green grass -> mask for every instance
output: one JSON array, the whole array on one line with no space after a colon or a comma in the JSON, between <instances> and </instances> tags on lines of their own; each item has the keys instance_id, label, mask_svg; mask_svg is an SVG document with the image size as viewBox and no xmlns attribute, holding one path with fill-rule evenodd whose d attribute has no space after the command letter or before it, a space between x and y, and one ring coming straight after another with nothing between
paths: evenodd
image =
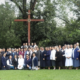
<instances>
[{"instance_id":1,"label":"green grass","mask_svg":"<svg viewBox=\"0 0 80 80\"><path fill-rule=\"evenodd\" d=\"M30 70L32 71L26 70L0 70L0 80L80 80L80 70L36 70L38 71Z\"/></svg>"}]
</instances>

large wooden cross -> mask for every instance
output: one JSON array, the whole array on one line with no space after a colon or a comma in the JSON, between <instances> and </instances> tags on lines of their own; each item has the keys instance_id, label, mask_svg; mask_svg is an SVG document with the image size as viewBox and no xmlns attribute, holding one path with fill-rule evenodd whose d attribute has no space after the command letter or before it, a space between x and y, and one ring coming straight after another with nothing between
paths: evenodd
<instances>
[{"instance_id":1,"label":"large wooden cross","mask_svg":"<svg viewBox=\"0 0 80 80\"><path fill-rule=\"evenodd\" d=\"M31 13L29 9L28 12L28 19L17 19L13 21L19 21L20 22L21 21L28 22L28 43L30 43L30 22L33 21L44 21L44 19L31 19L30 16Z\"/></svg>"}]
</instances>

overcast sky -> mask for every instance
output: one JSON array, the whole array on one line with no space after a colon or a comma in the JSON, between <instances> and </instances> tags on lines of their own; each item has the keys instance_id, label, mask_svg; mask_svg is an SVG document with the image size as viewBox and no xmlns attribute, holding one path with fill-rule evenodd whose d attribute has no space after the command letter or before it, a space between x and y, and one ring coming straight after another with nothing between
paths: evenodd
<instances>
[{"instance_id":1,"label":"overcast sky","mask_svg":"<svg viewBox=\"0 0 80 80\"><path fill-rule=\"evenodd\" d=\"M68 18L69 17L73 17L73 13L67 10L67 11L69 14ZM3 3L4 5L5 1L11 1L9 0L0 0L0 4L1 4ZM62 21L59 21L60 24L62 24ZM30 0L27 0L28 3ZM17 13L16 12L16 14L17 14Z\"/></svg>"},{"instance_id":2,"label":"overcast sky","mask_svg":"<svg viewBox=\"0 0 80 80\"><path fill-rule=\"evenodd\" d=\"M5 2L5 0L0 0L0 4Z\"/></svg>"}]
</instances>

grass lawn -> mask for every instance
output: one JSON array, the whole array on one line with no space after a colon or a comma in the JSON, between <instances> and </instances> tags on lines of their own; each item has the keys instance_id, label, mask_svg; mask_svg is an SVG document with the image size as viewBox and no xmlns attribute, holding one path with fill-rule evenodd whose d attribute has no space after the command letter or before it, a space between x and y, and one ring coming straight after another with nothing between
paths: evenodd
<instances>
[{"instance_id":1,"label":"grass lawn","mask_svg":"<svg viewBox=\"0 0 80 80\"><path fill-rule=\"evenodd\" d=\"M80 70L40 70L36 71L32 70L31 71L27 70L0 70L0 80L80 80Z\"/></svg>"}]
</instances>

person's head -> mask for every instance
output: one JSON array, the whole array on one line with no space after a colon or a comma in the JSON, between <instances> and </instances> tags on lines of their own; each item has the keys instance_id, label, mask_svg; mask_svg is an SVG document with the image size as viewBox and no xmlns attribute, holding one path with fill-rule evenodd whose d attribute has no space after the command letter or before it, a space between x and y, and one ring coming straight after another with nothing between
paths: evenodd
<instances>
[{"instance_id":1,"label":"person's head","mask_svg":"<svg viewBox=\"0 0 80 80\"><path fill-rule=\"evenodd\" d=\"M35 51L34 53L33 51L33 57L37 56L36 55Z\"/></svg>"},{"instance_id":2,"label":"person's head","mask_svg":"<svg viewBox=\"0 0 80 80\"><path fill-rule=\"evenodd\" d=\"M65 43L64 47L67 48L67 45Z\"/></svg>"},{"instance_id":3,"label":"person's head","mask_svg":"<svg viewBox=\"0 0 80 80\"><path fill-rule=\"evenodd\" d=\"M44 51L44 47L42 47L42 51Z\"/></svg>"},{"instance_id":4,"label":"person's head","mask_svg":"<svg viewBox=\"0 0 80 80\"><path fill-rule=\"evenodd\" d=\"M24 51L26 51L26 48L24 48Z\"/></svg>"},{"instance_id":5,"label":"person's head","mask_svg":"<svg viewBox=\"0 0 80 80\"><path fill-rule=\"evenodd\" d=\"M12 56L10 54L9 59L12 59Z\"/></svg>"},{"instance_id":6,"label":"person's head","mask_svg":"<svg viewBox=\"0 0 80 80\"><path fill-rule=\"evenodd\" d=\"M5 48L1 49L5 52Z\"/></svg>"},{"instance_id":7,"label":"person's head","mask_svg":"<svg viewBox=\"0 0 80 80\"><path fill-rule=\"evenodd\" d=\"M59 49L61 49L61 45L59 45Z\"/></svg>"},{"instance_id":8,"label":"person's head","mask_svg":"<svg viewBox=\"0 0 80 80\"><path fill-rule=\"evenodd\" d=\"M70 45L67 45L68 50L70 47Z\"/></svg>"},{"instance_id":9,"label":"person's head","mask_svg":"<svg viewBox=\"0 0 80 80\"><path fill-rule=\"evenodd\" d=\"M16 52L18 52L18 49L16 49Z\"/></svg>"},{"instance_id":10,"label":"person's head","mask_svg":"<svg viewBox=\"0 0 80 80\"><path fill-rule=\"evenodd\" d=\"M57 48L57 51L59 51L59 48Z\"/></svg>"},{"instance_id":11,"label":"person's head","mask_svg":"<svg viewBox=\"0 0 80 80\"><path fill-rule=\"evenodd\" d=\"M31 51L31 48L28 48L29 51Z\"/></svg>"},{"instance_id":12,"label":"person's head","mask_svg":"<svg viewBox=\"0 0 80 80\"><path fill-rule=\"evenodd\" d=\"M17 55L14 55L14 58L17 58Z\"/></svg>"},{"instance_id":13,"label":"person's head","mask_svg":"<svg viewBox=\"0 0 80 80\"><path fill-rule=\"evenodd\" d=\"M18 52L19 51L22 49L18 48Z\"/></svg>"},{"instance_id":14,"label":"person's head","mask_svg":"<svg viewBox=\"0 0 80 80\"><path fill-rule=\"evenodd\" d=\"M34 45L32 42L31 45Z\"/></svg>"},{"instance_id":15,"label":"person's head","mask_svg":"<svg viewBox=\"0 0 80 80\"><path fill-rule=\"evenodd\" d=\"M9 48L9 51L11 51L11 48Z\"/></svg>"},{"instance_id":16,"label":"person's head","mask_svg":"<svg viewBox=\"0 0 80 80\"><path fill-rule=\"evenodd\" d=\"M20 60L22 57L22 55L19 55Z\"/></svg>"},{"instance_id":17,"label":"person's head","mask_svg":"<svg viewBox=\"0 0 80 80\"><path fill-rule=\"evenodd\" d=\"M39 47L36 48L38 52L39 48Z\"/></svg>"},{"instance_id":18,"label":"person's head","mask_svg":"<svg viewBox=\"0 0 80 80\"><path fill-rule=\"evenodd\" d=\"M47 50L50 50L49 46L48 48L47 46Z\"/></svg>"},{"instance_id":19,"label":"person's head","mask_svg":"<svg viewBox=\"0 0 80 80\"><path fill-rule=\"evenodd\" d=\"M30 43L28 43L28 46L30 46Z\"/></svg>"},{"instance_id":20,"label":"person's head","mask_svg":"<svg viewBox=\"0 0 80 80\"><path fill-rule=\"evenodd\" d=\"M0 54L2 51L2 49L0 49Z\"/></svg>"},{"instance_id":21,"label":"person's head","mask_svg":"<svg viewBox=\"0 0 80 80\"><path fill-rule=\"evenodd\" d=\"M32 52L34 52L34 48L32 48Z\"/></svg>"},{"instance_id":22,"label":"person's head","mask_svg":"<svg viewBox=\"0 0 80 80\"><path fill-rule=\"evenodd\" d=\"M52 47L49 47L50 50L52 50Z\"/></svg>"},{"instance_id":23,"label":"person's head","mask_svg":"<svg viewBox=\"0 0 80 80\"><path fill-rule=\"evenodd\" d=\"M21 51L23 51L23 48L21 48Z\"/></svg>"},{"instance_id":24,"label":"person's head","mask_svg":"<svg viewBox=\"0 0 80 80\"><path fill-rule=\"evenodd\" d=\"M76 45L79 46L79 43L77 41Z\"/></svg>"},{"instance_id":25,"label":"person's head","mask_svg":"<svg viewBox=\"0 0 80 80\"><path fill-rule=\"evenodd\" d=\"M6 53L4 53L3 56L4 58L6 55Z\"/></svg>"},{"instance_id":26,"label":"person's head","mask_svg":"<svg viewBox=\"0 0 80 80\"><path fill-rule=\"evenodd\" d=\"M7 50L8 51L9 51L8 47Z\"/></svg>"},{"instance_id":27,"label":"person's head","mask_svg":"<svg viewBox=\"0 0 80 80\"><path fill-rule=\"evenodd\" d=\"M17 49L15 47L14 51L16 52Z\"/></svg>"},{"instance_id":28,"label":"person's head","mask_svg":"<svg viewBox=\"0 0 80 80\"><path fill-rule=\"evenodd\" d=\"M12 52L14 52L14 49L12 49Z\"/></svg>"},{"instance_id":29,"label":"person's head","mask_svg":"<svg viewBox=\"0 0 80 80\"><path fill-rule=\"evenodd\" d=\"M29 55L26 55L26 59L29 59Z\"/></svg>"},{"instance_id":30,"label":"person's head","mask_svg":"<svg viewBox=\"0 0 80 80\"><path fill-rule=\"evenodd\" d=\"M64 50L65 48L63 45L62 49Z\"/></svg>"},{"instance_id":31,"label":"person's head","mask_svg":"<svg viewBox=\"0 0 80 80\"><path fill-rule=\"evenodd\" d=\"M78 45L74 44L74 48L76 48L76 46Z\"/></svg>"},{"instance_id":32,"label":"person's head","mask_svg":"<svg viewBox=\"0 0 80 80\"><path fill-rule=\"evenodd\" d=\"M27 51L27 48L24 49Z\"/></svg>"},{"instance_id":33,"label":"person's head","mask_svg":"<svg viewBox=\"0 0 80 80\"><path fill-rule=\"evenodd\" d=\"M55 47L51 47L52 51L54 48Z\"/></svg>"},{"instance_id":34,"label":"person's head","mask_svg":"<svg viewBox=\"0 0 80 80\"><path fill-rule=\"evenodd\" d=\"M26 43L25 43L26 45L28 44Z\"/></svg>"},{"instance_id":35,"label":"person's head","mask_svg":"<svg viewBox=\"0 0 80 80\"><path fill-rule=\"evenodd\" d=\"M73 45L70 45L70 48L73 48Z\"/></svg>"},{"instance_id":36,"label":"person's head","mask_svg":"<svg viewBox=\"0 0 80 80\"><path fill-rule=\"evenodd\" d=\"M49 48L45 47L45 51L46 50Z\"/></svg>"},{"instance_id":37,"label":"person's head","mask_svg":"<svg viewBox=\"0 0 80 80\"><path fill-rule=\"evenodd\" d=\"M36 45L36 43L33 44Z\"/></svg>"},{"instance_id":38,"label":"person's head","mask_svg":"<svg viewBox=\"0 0 80 80\"><path fill-rule=\"evenodd\" d=\"M23 46L25 46L25 43L23 43Z\"/></svg>"}]
</instances>

